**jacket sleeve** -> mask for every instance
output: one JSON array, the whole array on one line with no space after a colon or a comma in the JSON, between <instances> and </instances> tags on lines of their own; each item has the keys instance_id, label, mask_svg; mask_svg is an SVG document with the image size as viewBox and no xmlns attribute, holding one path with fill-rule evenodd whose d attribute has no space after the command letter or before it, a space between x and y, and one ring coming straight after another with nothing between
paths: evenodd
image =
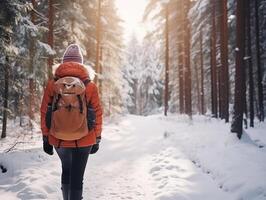
<instances>
[{"instance_id":1,"label":"jacket sleeve","mask_svg":"<svg viewBox=\"0 0 266 200\"><path fill-rule=\"evenodd\" d=\"M43 135L47 136L49 134L49 130L46 126L46 121L45 121L47 109L48 108L48 104L52 102L53 92L53 82L55 81L50 80L47 84L47 85L44 91L44 95L43 96L40 110L41 114L41 130Z\"/></svg>"},{"instance_id":2,"label":"jacket sleeve","mask_svg":"<svg viewBox=\"0 0 266 200\"><path fill-rule=\"evenodd\" d=\"M86 93L87 95L88 100L91 104L95 112L95 118L96 116L95 123L95 133L96 137L97 137L101 136L102 128L102 124L103 112L100 99L99 96L97 86L93 83L89 83L89 86ZM91 95L88 95L89 94Z\"/></svg>"}]
</instances>

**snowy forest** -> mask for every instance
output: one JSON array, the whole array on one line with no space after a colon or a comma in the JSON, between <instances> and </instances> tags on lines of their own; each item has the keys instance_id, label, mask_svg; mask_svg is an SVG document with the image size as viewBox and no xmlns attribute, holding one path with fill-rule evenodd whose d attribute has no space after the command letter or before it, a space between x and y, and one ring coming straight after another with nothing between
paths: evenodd
<instances>
[{"instance_id":1,"label":"snowy forest","mask_svg":"<svg viewBox=\"0 0 266 200\"><path fill-rule=\"evenodd\" d=\"M56 158L47 157L42 151L42 136L40 128L40 109L42 98L47 82L54 78L54 71L61 64L64 51L71 44L78 44L81 48L84 59L84 63L98 89L104 114L103 137L100 147L100 152L90 158L85 175L85 199L117 200L121 199L148 200L192 200L196 199L209 200L215 199L250 200L266 200L266 136L265 132L266 94L266 0L136 0L136 5L140 5L143 12L138 22L145 28L145 33L141 37L134 31L128 33L124 26L127 22L120 13L119 1L111 0L0 0L0 129L1 133L0 146L0 199L60 199L60 166ZM129 6L132 10L141 8ZM120 176L116 169L121 169ZM110 168L103 163L108 162ZM99 172L99 166L104 171Z\"/></svg>"}]
</instances>

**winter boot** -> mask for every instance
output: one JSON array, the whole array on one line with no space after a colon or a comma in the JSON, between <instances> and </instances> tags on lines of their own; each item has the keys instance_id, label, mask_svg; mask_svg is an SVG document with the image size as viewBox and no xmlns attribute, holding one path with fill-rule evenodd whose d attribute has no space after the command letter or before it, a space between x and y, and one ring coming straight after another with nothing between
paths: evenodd
<instances>
[{"instance_id":1,"label":"winter boot","mask_svg":"<svg viewBox=\"0 0 266 200\"><path fill-rule=\"evenodd\" d=\"M83 199L82 196L82 190L70 190L70 198L67 200L82 200Z\"/></svg>"},{"instance_id":2,"label":"winter boot","mask_svg":"<svg viewBox=\"0 0 266 200\"><path fill-rule=\"evenodd\" d=\"M62 184L61 191L62 189L63 200L69 200L69 184Z\"/></svg>"}]
</instances>

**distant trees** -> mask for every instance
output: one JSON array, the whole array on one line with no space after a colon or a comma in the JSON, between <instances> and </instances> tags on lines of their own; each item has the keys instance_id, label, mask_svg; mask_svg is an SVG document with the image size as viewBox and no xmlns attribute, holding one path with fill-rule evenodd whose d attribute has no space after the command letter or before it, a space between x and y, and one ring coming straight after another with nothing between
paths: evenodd
<instances>
[{"instance_id":1,"label":"distant trees","mask_svg":"<svg viewBox=\"0 0 266 200\"><path fill-rule=\"evenodd\" d=\"M160 59L160 50L157 44L152 43L150 38L143 39L145 40L141 44L133 34L127 46L122 70L123 74L123 89L124 93L123 98L123 103L125 106L125 110L131 114L146 115L153 112L157 109L162 106L163 102L163 83L161 79L161 75L166 73L162 69L162 62Z\"/></svg>"},{"instance_id":2,"label":"distant trees","mask_svg":"<svg viewBox=\"0 0 266 200\"><path fill-rule=\"evenodd\" d=\"M121 113L123 109L122 106L123 90L121 82L122 78L122 68L123 48L124 50L123 41L121 40L123 33L123 29L121 25L122 21L118 15L117 10L115 5L115 1L109 0L102 0L101 8L102 12L101 17L101 26L100 30L101 32L100 55L100 66L99 73L100 71L99 84L99 88L104 109L106 110L105 114L109 115L117 113ZM93 17L91 20L95 20Z\"/></svg>"},{"instance_id":3,"label":"distant trees","mask_svg":"<svg viewBox=\"0 0 266 200\"><path fill-rule=\"evenodd\" d=\"M263 87L263 77L265 77L265 68L262 63L266 63L261 57L263 55L262 50L266 49L265 43L266 38L261 34L265 32L265 20L263 17L263 10L266 6L266 1L262 0L250 1L246 0L242 1L234 0L202 0L194 1L174 0L164 1L165 4L157 0L149 0L144 17L146 19L152 19L156 28L146 35L156 35L163 43L165 38L161 33L159 27L163 27L164 18L163 11L166 3L169 7L169 25L168 29L169 41L169 60L165 65L165 69L169 69L169 108L178 108L169 110L190 115L193 113L210 114L214 117L223 119L228 123L230 118L229 114L232 113L232 132L236 132L239 138L241 137L243 124L243 114L248 115L250 122L250 126L254 127L254 117L256 114L260 121L264 121L265 103L264 96L266 87ZM234 106L234 111L230 110L229 104ZM167 76L163 80L167 83ZM166 54L167 48L164 48Z\"/></svg>"},{"instance_id":4,"label":"distant trees","mask_svg":"<svg viewBox=\"0 0 266 200\"><path fill-rule=\"evenodd\" d=\"M160 24L164 28L156 30L159 32L153 31L155 32L148 33L147 37L152 38L156 38L156 35L158 35L159 42L163 43L163 52L162 54L164 58L164 88L163 92L164 100L164 115L167 116L168 111L169 107L169 103L170 93L169 88L170 58L170 26L171 22L170 15L172 12L172 6L171 1L165 1L163 2L159 0L153 0L149 1L144 14L143 19L144 23L146 21L153 15L153 19L155 23ZM157 10L156 9L158 5L161 9ZM152 13L155 9L157 13L153 14Z\"/></svg>"},{"instance_id":5,"label":"distant trees","mask_svg":"<svg viewBox=\"0 0 266 200\"><path fill-rule=\"evenodd\" d=\"M174 94L173 91L170 91L170 88L174 87L174 85L168 85L171 81L169 72L172 71L170 63L174 63L172 59L174 58L178 59L179 72L178 76L179 82L179 93L180 93L179 97L180 111L185 113L191 116L192 114L191 80L190 49L190 38L190 23L188 14L191 5L189 1L166 1L162 2L158 0L150 0L146 8L144 15L144 21L145 21L151 18L158 24L164 24L164 30L165 31L161 32L162 29L158 29L148 33L147 37L152 37L152 35L159 37L159 41L161 41L164 45L164 51L165 72L164 83L165 87L164 92L164 112L167 116L169 98ZM180 23L174 29L172 25L176 24L176 20ZM173 52L177 49L179 49L179 53L175 55ZM176 11L176 7L183 8ZM175 40L173 38L178 39L178 41L172 42ZM158 6L161 8L158 11Z\"/></svg>"}]
</instances>

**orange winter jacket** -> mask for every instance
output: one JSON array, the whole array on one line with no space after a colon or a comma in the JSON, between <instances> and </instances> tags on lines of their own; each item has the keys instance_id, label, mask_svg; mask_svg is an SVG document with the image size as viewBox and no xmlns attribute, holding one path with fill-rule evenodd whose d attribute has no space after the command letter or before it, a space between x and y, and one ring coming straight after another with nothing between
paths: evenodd
<instances>
[{"instance_id":1,"label":"orange winter jacket","mask_svg":"<svg viewBox=\"0 0 266 200\"><path fill-rule=\"evenodd\" d=\"M88 83L86 87L86 94L87 102L90 102L95 112L96 117L95 128L89 132L86 136L78 140L77 141L77 145L75 141L61 141L50 134L49 135L49 130L46 126L45 118L49 102L51 104L54 94L54 80L50 80L47 84L42 101L41 108L41 128L43 136L48 136L50 144L57 147L60 142L60 147L76 147L76 145L79 147L84 147L92 145L96 143L96 137L101 136L102 126L102 109L99 98L97 86L92 82ZM88 80L89 78L88 73L85 67L79 63L73 62L67 62L60 65L57 69L55 73L55 77L60 78L67 76L72 76L77 77L83 81Z\"/></svg>"}]
</instances>

